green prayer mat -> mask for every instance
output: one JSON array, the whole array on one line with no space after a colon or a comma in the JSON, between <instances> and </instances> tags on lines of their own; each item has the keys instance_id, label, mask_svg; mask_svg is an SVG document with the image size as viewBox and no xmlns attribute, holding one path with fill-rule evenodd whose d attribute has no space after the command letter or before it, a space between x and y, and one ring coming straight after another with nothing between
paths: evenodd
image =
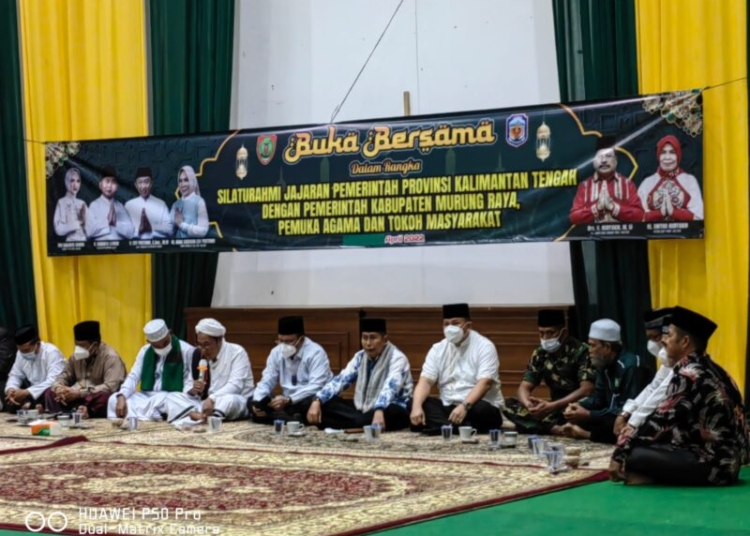
<instances>
[{"instance_id":1,"label":"green prayer mat","mask_svg":"<svg viewBox=\"0 0 750 536\"><path fill-rule=\"evenodd\" d=\"M750 466L741 470L741 482L735 486L722 488L682 488L647 486L626 486L609 482L587 485L505 504L384 531L377 534L392 536L419 536L463 534L469 526L473 534L516 534L526 536L600 536L604 534L616 534L620 536L642 536L648 534L663 536L704 536L708 534L719 534L723 536L750 535L750 517L746 514L750 501Z\"/></svg>"}]
</instances>

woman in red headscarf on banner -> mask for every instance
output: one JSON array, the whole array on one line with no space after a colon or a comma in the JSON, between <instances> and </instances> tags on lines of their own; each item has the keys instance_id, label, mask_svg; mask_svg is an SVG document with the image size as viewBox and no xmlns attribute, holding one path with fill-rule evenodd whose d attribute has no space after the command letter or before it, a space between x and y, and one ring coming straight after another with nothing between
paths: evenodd
<instances>
[{"instance_id":1,"label":"woman in red headscarf on banner","mask_svg":"<svg viewBox=\"0 0 750 536\"><path fill-rule=\"evenodd\" d=\"M657 144L657 157L659 165L656 173L646 178L638 188L638 194L642 202L645 213L644 221L648 222L659 221L683 221L704 220L702 195L697 179L683 170L680 166L682 158L682 146L676 137L672 135L666 135Z\"/></svg>"}]
</instances>

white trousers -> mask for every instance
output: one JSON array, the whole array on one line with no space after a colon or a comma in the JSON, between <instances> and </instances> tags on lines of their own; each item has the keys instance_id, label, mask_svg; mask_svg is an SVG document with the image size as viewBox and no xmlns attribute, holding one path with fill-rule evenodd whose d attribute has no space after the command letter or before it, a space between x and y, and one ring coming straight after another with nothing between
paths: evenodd
<instances>
[{"instance_id":1,"label":"white trousers","mask_svg":"<svg viewBox=\"0 0 750 536\"><path fill-rule=\"evenodd\" d=\"M171 393L162 391L153 391L151 392L134 392L127 400L127 406L128 408L127 417L136 417L141 421L160 421L167 412L166 400ZM108 401L107 415L108 419L116 419L117 417L115 412L118 396L112 394Z\"/></svg>"},{"instance_id":2,"label":"white trousers","mask_svg":"<svg viewBox=\"0 0 750 536\"><path fill-rule=\"evenodd\" d=\"M203 401L195 397L190 397L183 393L171 393L166 397L167 419L169 423L178 426L192 423L188 413L195 411L201 411L202 407ZM247 397L231 394L233 395L220 395L215 398L213 415L218 416L227 421L246 419L249 415L247 407Z\"/></svg>"}]
</instances>

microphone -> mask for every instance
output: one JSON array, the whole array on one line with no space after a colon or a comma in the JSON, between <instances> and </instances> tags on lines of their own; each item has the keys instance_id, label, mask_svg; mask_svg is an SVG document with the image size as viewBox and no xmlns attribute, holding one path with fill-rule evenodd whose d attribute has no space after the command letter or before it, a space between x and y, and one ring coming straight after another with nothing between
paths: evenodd
<instances>
[{"instance_id":1,"label":"microphone","mask_svg":"<svg viewBox=\"0 0 750 536\"><path fill-rule=\"evenodd\" d=\"M199 362L198 369L199 373L198 377L198 381L202 381L201 382L205 381L205 376L206 372L208 369L208 365L207 360L203 359L202 358Z\"/></svg>"}]
</instances>

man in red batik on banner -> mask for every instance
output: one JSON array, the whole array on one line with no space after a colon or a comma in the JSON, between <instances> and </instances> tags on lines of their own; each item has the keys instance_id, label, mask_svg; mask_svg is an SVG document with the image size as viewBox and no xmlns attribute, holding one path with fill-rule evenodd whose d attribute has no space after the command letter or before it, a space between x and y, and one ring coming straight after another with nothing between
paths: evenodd
<instances>
[{"instance_id":1,"label":"man in red batik on banner","mask_svg":"<svg viewBox=\"0 0 750 536\"><path fill-rule=\"evenodd\" d=\"M580 183L570 213L571 224L605 223L610 222L642 222L644 217L644 211L636 188L632 181L616 171L617 161L614 138L610 136L604 136L597 140L595 157L593 162L595 171L594 175Z\"/></svg>"}]
</instances>

